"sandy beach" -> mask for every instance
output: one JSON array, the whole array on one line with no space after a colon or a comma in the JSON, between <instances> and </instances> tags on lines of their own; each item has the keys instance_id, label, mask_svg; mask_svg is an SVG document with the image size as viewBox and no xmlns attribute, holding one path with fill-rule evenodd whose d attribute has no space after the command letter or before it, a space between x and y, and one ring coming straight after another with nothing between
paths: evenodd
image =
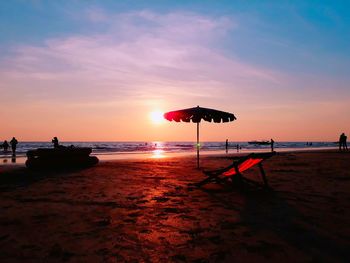
<instances>
[{"instance_id":1,"label":"sandy beach","mask_svg":"<svg viewBox=\"0 0 350 263\"><path fill-rule=\"evenodd\" d=\"M199 189L190 185L204 179L202 172L196 169L195 157L185 157L139 160L105 161L92 168L79 171L55 173L39 173L31 172L22 167L0 167L0 262L283 262L349 262L350 258L350 154L333 151L316 151L312 152L279 153L264 163L268 179L273 191L267 191L257 187L248 187L244 190L230 188L215 184L207 185ZM201 159L202 169L212 169L226 166L232 162L223 156L208 156ZM260 182L258 168L246 172L247 177Z\"/></svg>"}]
</instances>

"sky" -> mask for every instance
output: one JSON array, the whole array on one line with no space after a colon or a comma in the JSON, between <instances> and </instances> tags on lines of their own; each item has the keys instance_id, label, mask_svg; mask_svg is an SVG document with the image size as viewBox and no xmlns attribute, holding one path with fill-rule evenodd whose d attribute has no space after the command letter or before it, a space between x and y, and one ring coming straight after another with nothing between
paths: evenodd
<instances>
[{"instance_id":1,"label":"sky","mask_svg":"<svg viewBox=\"0 0 350 263\"><path fill-rule=\"evenodd\" d=\"M193 107L198 105L234 113L238 120L230 123L201 123L201 141L242 141L274 138L275 141L336 141L342 131L350 135L350 1L132 1L71 1L12 0L0 2L0 141L15 136L21 141L50 141L55 136L64 141L194 141L196 137L196 124L151 120L154 113Z\"/></svg>"}]
</instances>

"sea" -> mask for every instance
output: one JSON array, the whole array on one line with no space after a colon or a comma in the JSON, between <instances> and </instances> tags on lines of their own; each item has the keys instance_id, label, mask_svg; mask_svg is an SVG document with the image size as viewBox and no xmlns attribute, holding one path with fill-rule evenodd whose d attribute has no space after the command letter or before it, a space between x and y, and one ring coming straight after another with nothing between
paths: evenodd
<instances>
[{"instance_id":1,"label":"sea","mask_svg":"<svg viewBox=\"0 0 350 263\"><path fill-rule=\"evenodd\" d=\"M156 141L148 142L146 141L142 142L60 142L61 145L68 146L74 145L76 147L92 147L92 154L97 156L101 160L126 159L153 158L162 158L170 156L192 155L196 155L196 142L164 142ZM26 159L26 151L33 150L39 148L53 148L52 142L19 142L17 149L15 159L12 155L11 151L5 152L0 148L0 165L23 164ZM326 149L335 149L338 145L334 142L275 142L274 147L276 151L292 151ZM270 145L264 145L250 144L247 142L229 142L228 153L238 153L263 152L271 150ZM225 142L201 142L199 146L201 154L217 154L226 153Z\"/></svg>"}]
</instances>

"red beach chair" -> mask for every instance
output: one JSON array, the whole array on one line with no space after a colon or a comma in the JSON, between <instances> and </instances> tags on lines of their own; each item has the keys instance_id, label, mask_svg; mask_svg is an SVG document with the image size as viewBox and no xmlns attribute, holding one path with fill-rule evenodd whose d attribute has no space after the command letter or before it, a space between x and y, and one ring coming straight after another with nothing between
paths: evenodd
<instances>
[{"instance_id":1,"label":"red beach chair","mask_svg":"<svg viewBox=\"0 0 350 263\"><path fill-rule=\"evenodd\" d=\"M234 182L242 183L242 181L247 181L251 183L257 184L258 183L243 177L242 173L247 170L256 165L259 165L260 173L262 177L265 187L268 187L268 183L262 163L267 159L271 157L277 153L275 152L271 152L269 153L253 153L243 157L239 157L234 159L232 164L225 168L220 169L211 171L203 171L203 173L209 177L196 184L199 187L208 183L212 182L221 183L225 183L229 181Z\"/></svg>"}]
</instances>

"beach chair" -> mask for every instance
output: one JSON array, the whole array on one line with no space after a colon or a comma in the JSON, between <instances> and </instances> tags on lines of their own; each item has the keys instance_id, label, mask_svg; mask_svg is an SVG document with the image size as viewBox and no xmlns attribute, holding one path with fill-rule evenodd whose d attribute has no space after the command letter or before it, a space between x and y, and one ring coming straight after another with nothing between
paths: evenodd
<instances>
[{"instance_id":1,"label":"beach chair","mask_svg":"<svg viewBox=\"0 0 350 263\"><path fill-rule=\"evenodd\" d=\"M234 158L232 164L225 168L209 171L203 171L203 173L209 177L196 184L199 187L211 182L222 183L233 183L241 184L245 181L249 183L258 184L257 182L248 179L243 177L242 173L247 170L256 165L258 165L263 182L263 186L267 188L269 187L265 172L263 168L263 162L267 159L271 157L277 153L275 152L271 152L267 153L253 153L246 156Z\"/></svg>"}]
</instances>

